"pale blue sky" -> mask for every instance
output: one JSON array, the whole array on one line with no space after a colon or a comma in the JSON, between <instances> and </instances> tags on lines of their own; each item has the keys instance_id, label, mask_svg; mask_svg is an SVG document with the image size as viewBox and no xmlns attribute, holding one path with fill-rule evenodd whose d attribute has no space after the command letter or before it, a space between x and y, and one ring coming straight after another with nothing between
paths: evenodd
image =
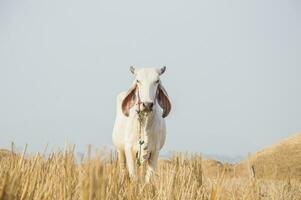
<instances>
[{"instance_id":1,"label":"pale blue sky","mask_svg":"<svg viewBox=\"0 0 301 200\"><path fill-rule=\"evenodd\" d=\"M162 78L173 104L173 110L167 120L168 134L164 151L185 151L224 155L245 155L267 146L290 134L301 130L301 37L301 4L296 0L249 0L161 1L99 1L59 0L43 1L39 0L23 1L0 0L0 148L7 148L13 140L20 148L27 142L31 151L41 151L47 142L52 147L63 147L65 139L77 145L80 152L88 144L98 147L107 144L111 145L111 135L115 114L115 97L117 93L127 89L133 78L128 70L129 65L159 67L166 64L167 70Z\"/></svg>"}]
</instances>

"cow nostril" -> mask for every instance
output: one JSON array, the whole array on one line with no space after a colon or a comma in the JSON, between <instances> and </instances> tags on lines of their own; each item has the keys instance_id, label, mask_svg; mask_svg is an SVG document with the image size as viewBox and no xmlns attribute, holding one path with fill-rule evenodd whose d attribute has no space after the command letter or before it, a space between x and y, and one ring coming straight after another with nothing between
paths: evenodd
<instances>
[{"instance_id":1,"label":"cow nostril","mask_svg":"<svg viewBox=\"0 0 301 200\"><path fill-rule=\"evenodd\" d=\"M151 102L144 102L143 105L144 107L150 110L151 108L152 110L153 104L152 102Z\"/></svg>"}]
</instances>

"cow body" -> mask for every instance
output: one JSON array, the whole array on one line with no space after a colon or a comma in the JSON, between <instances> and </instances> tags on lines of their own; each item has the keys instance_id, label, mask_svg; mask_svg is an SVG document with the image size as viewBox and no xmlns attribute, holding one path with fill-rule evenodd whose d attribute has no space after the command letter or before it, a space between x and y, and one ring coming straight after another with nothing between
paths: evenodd
<instances>
[{"instance_id":1,"label":"cow body","mask_svg":"<svg viewBox=\"0 0 301 200\"><path fill-rule=\"evenodd\" d=\"M170 105L169 100L164 99L167 94L163 87L159 85L159 81L154 82L151 78L151 87L147 88L154 88L154 92L145 93L140 89L139 91L139 86L135 80L129 91L120 93L117 97L116 114L116 118L113 131L113 142L117 149L118 153L119 161L122 166L126 165L130 176L134 179L136 179L136 164L145 162L147 163L146 181L149 181L156 167L159 154L159 152L162 148L165 142L166 134L165 114L170 112ZM155 80L157 80L159 76L156 71L147 70L145 71L139 71L146 77L151 77ZM144 105L144 101L140 101L147 96L148 103ZM169 111L164 107L164 103L169 103Z\"/></svg>"}]
</instances>

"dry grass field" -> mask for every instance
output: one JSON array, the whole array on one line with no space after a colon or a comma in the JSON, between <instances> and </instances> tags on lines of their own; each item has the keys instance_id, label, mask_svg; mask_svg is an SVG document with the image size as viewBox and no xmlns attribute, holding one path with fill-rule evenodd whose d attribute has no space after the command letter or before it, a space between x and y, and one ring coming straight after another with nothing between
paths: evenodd
<instances>
[{"instance_id":1,"label":"dry grass field","mask_svg":"<svg viewBox=\"0 0 301 200\"><path fill-rule=\"evenodd\" d=\"M46 199L62 200L125 199L136 200L153 199L172 199L187 200L191 199L226 200L240 199L245 200L281 200L301 200L300 164L301 160L301 135L296 135L272 147L262 151L236 165L225 164L212 160L204 160L198 155L185 155L181 154L175 155L170 160L160 160L156 174L151 183L145 184L142 179L144 167L139 167L139 176L141 180L134 182L130 181L119 168L114 155L105 158L100 151L93 156L89 153L79 161L76 160L73 147L63 151L55 152L46 156L42 154L27 155L25 149L23 153L14 153L7 151L0 151L0 200L29 199L41 200Z\"/></svg>"},{"instance_id":2,"label":"dry grass field","mask_svg":"<svg viewBox=\"0 0 301 200\"><path fill-rule=\"evenodd\" d=\"M272 179L276 179L280 180L289 179L293 178L301 182L301 134L296 134L291 136L268 148L262 150L251 156L247 159L242 161L235 166L237 172L240 176L249 174L247 170L246 165L253 166L255 173L256 178Z\"/></svg>"}]
</instances>

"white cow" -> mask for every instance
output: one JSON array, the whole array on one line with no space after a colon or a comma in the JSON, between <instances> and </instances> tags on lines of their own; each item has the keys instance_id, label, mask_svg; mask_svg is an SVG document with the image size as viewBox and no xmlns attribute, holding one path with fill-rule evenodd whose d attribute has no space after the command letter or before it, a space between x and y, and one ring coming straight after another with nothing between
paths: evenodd
<instances>
[{"instance_id":1,"label":"white cow","mask_svg":"<svg viewBox=\"0 0 301 200\"><path fill-rule=\"evenodd\" d=\"M171 104L167 94L160 80L160 76L166 71L166 66L160 69L148 68L135 69L131 66L130 71L134 74L135 79L128 91L120 93L117 98L117 114L113 132L113 143L117 148L119 161L123 168L126 164L129 174L132 179L136 179L136 163L142 163L146 161L148 165L145 179L148 183L156 167L159 153L165 142L166 132L165 118L169 113L171 109Z\"/></svg>"}]
</instances>

